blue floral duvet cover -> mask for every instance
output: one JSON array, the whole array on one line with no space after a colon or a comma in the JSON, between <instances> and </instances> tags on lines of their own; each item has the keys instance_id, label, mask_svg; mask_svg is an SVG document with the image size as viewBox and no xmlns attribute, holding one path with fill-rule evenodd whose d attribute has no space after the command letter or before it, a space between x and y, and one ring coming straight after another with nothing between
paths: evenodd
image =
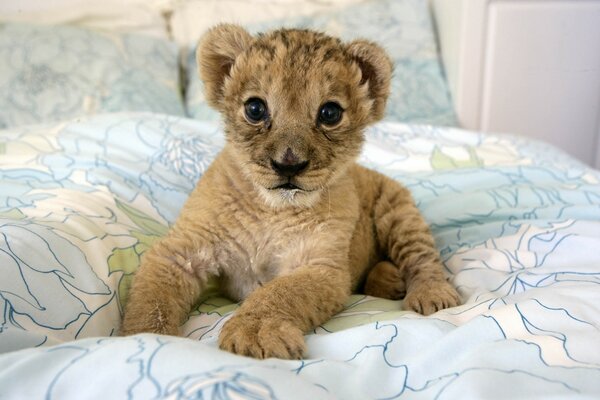
<instances>
[{"instance_id":1,"label":"blue floral duvet cover","mask_svg":"<svg viewBox=\"0 0 600 400\"><path fill-rule=\"evenodd\" d=\"M600 174L549 146L520 139L442 128L383 123L371 128L360 162L407 184L433 230L448 276L460 292L464 305L426 317L402 310L401 303L354 294L342 312L306 336L308 352L304 361L267 360L259 361L220 351L216 341L220 327L238 306L211 289L182 328L184 338L150 335L116 337L130 282L144 251L168 229L195 184L224 142L219 125L154 113L118 113L0 131L0 399L25 398L72 399L300 399L599 398L600 390Z\"/></svg>"}]
</instances>

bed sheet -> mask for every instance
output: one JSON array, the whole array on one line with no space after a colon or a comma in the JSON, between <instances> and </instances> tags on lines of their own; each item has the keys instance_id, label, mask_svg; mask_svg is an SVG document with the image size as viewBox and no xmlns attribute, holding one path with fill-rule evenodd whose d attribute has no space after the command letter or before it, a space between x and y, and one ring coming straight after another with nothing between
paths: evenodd
<instances>
[{"instance_id":1,"label":"bed sheet","mask_svg":"<svg viewBox=\"0 0 600 400\"><path fill-rule=\"evenodd\" d=\"M168 229L192 188L223 144L220 125L153 113L118 113L0 131L0 398L191 398L246 399L495 398L597 398L600 394L600 223L600 174L547 145L508 136L490 135L450 128L383 123L370 128L360 162L403 182L411 191L432 229L448 275L461 294L464 305L425 317L401 309L401 303L354 294L339 314L306 336L308 352L304 361L267 360L259 361L219 351L216 340L220 327L237 307L212 288L181 329L185 338L150 335L115 338L130 282L145 249Z\"/></svg>"}]
</instances>

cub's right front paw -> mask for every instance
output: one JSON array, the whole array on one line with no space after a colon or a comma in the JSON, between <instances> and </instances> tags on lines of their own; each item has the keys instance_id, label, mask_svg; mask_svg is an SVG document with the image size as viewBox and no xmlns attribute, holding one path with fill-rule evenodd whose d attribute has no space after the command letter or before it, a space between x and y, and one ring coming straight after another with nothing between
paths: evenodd
<instances>
[{"instance_id":1,"label":"cub's right front paw","mask_svg":"<svg viewBox=\"0 0 600 400\"><path fill-rule=\"evenodd\" d=\"M275 318L263 318L253 315L236 314L224 325L219 336L219 344L221 349L238 354L263 359L272 357L286 359L301 359L305 349L304 337L301 330L288 321Z\"/></svg>"}]
</instances>

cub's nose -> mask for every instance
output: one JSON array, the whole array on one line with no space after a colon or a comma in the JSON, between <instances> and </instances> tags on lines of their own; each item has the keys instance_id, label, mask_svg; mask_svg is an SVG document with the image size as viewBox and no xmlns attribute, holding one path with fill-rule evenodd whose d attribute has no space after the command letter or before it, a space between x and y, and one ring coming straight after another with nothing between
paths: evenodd
<instances>
[{"instance_id":1,"label":"cub's nose","mask_svg":"<svg viewBox=\"0 0 600 400\"><path fill-rule=\"evenodd\" d=\"M286 177L290 178L297 175L305 169L308 165L308 160L300 162L298 157L294 154L290 148L288 148L285 153L282 162L278 162L272 159L271 160L271 165L272 169L280 175Z\"/></svg>"},{"instance_id":2,"label":"cub's nose","mask_svg":"<svg viewBox=\"0 0 600 400\"><path fill-rule=\"evenodd\" d=\"M280 175L286 177L290 178L297 175L301 172L307 167L309 162L305 161L293 164L289 164L279 163L271 159L271 165L272 169Z\"/></svg>"}]
</instances>

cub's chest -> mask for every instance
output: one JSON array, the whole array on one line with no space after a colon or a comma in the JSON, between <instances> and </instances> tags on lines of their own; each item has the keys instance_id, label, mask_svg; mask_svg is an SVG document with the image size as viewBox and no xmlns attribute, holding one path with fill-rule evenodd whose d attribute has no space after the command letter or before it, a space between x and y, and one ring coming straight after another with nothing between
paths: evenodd
<instances>
[{"instance_id":1,"label":"cub's chest","mask_svg":"<svg viewBox=\"0 0 600 400\"><path fill-rule=\"evenodd\" d=\"M220 260L220 269L223 273L221 279L225 290L231 298L242 299L258 286L267 282L278 276L285 275L319 255L319 248L323 246L322 232L327 229L327 223L314 217L284 211L270 215L248 212L252 210L239 210L235 213L229 214L228 218L221 217L218 228L223 230L222 235L223 239L219 242L217 251L221 254Z\"/></svg>"},{"instance_id":2,"label":"cub's chest","mask_svg":"<svg viewBox=\"0 0 600 400\"><path fill-rule=\"evenodd\" d=\"M224 230L226 240L222 244L227 246L232 258L257 272L268 270L275 268L279 269L287 254L291 252L298 254L305 243L325 228L327 223L309 215L287 211L275 212L268 214L255 211L251 209L240 209L230 214L230 218L222 219L219 227Z\"/></svg>"}]
</instances>

